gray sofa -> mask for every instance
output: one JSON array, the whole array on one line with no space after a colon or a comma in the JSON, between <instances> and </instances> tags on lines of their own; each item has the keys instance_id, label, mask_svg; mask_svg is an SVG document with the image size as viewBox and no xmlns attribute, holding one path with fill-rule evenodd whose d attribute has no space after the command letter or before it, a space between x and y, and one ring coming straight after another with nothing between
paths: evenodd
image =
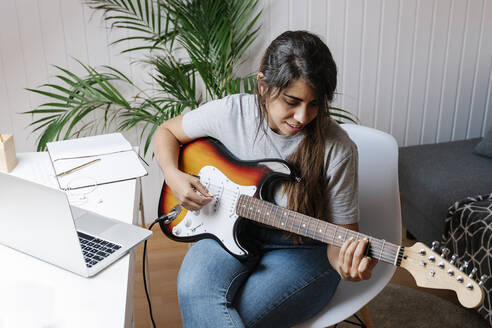
<instances>
[{"instance_id":1,"label":"gray sofa","mask_svg":"<svg viewBox=\"0 0 492 328\"><path fill-rule=\"evenodd\" d=\"M456 202L471 196L488 194L492 192L492 158L478 155L473 152L481 138L418 146L401 147L399 155L399 181L402 203L402 222L409 232L419 240L429 245L435 240L440 240L444 230L444 221L448 213L448 208Z\"/></svg>"}]
</instances>

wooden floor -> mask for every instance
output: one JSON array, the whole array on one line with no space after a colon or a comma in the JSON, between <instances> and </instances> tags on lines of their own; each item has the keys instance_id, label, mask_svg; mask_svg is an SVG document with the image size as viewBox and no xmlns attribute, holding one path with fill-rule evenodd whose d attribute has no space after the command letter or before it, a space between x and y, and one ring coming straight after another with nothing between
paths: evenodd
<instances>
[{"instance_id":1,"label":"wooden floor","mask_svg":"<svg viewBox=\"0 0 492 328\"><path fill-rule=\"evenodd\" d=\"M176 280L179 267L188 248L187 244L174 242L165 237L160 231L158 227L154 227L154 233L147 245L147 253L150 282L151 295L154 319L156 323L157 327L174 328L182 327L176 293ZM143 244L137 248L137 258L134 291L134 309L136 328L152 327L147 302L145 295L142 274L142 262ZM441 290L423 289L417 287L411 275L403 269L398 268L391 282L428 292L458 304L458 302L454 292ZM403 239L403 246L410 246L414 242Z\"/></svg>"},{"instance_id":2,"label":"wooden floor","mask_svg":"<svg viewBox=\"0 0 492 328\"><path fill-rule=\"evenodd\" d=\"M178 270L184 256L188 249L188 244L175 242L165 237L158 227L153 227L154 235L148 240L147 247L147 273L148 286L151 291L152 310L155 322L157 327L163 327L167 328L182 327L179 309L177 300L176 281ZM135 327L139 328L148 327L152 327L147 300L145 295L142 272L142 266L143 244L137 248L137 255L134 290L134 305Z\"/></svg>"}]
</instances>

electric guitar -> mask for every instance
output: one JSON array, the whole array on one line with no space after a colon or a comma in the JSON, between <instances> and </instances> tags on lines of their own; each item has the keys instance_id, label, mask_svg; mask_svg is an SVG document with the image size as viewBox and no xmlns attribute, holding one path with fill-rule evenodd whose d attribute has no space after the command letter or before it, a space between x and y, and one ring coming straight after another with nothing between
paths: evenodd
<instances>
[{"instance_id":1,"label":"electric guitar","mask_svg":"<svg viewBox=\"0 0 492 328\"><path fill-rule=\"evenodd\" d=\"M404 247L289 210L272 203L274 186L279 182L295 179L296 173L293 167L285 161L274 159L267 159L260 161L241 161L232 154L217 140L210 138L200 138L182 146L180 154L179 167L182 171L199 177L201 182L213 196L213 200L198 211L189 211L179 205L168 186L164 182L159 203L159 216L175 211L175 215L159 223L164 234L173 240L181 242L193 242L205 238L214 238L231 254L241 259L246 257L253 251L246 238L241 238L241 232L248 219L253 221L339 247L351 236L358 240L367 237L369 241L367 253L370 257L408 270L415 279L417 285L422 287L455 290L461 304L468 308L476 308L483 302L484 293L481 287L486 277L478 284L473 278L476 268L468 275L465 267L457 268L455 256L449 262L444 254L438 255L434 250L419 242L410 247Z\"/></svg>"}]
</instances>

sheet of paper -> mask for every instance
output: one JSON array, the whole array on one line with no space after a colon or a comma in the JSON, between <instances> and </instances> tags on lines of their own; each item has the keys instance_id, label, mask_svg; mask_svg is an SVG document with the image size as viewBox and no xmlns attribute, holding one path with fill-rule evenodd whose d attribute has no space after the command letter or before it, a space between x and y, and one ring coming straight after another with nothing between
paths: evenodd
<instances>
[{"instance_id":1,"label":"sheet of paper","mask_svg":"<svg viewBox=\"0 0 492 328\"><path fill-rule=\"evenodd\" d=\"M126 180L135 178L147 175L147 172L140 161L137 154L132 148L129 142L119 133L109 134L70 140L48 143L48 150L55 170L56 176L97 159L95 162L62 176L58 176L58 181L61 188L66 190Z\"/></svg>"},{"instance_id":2,"label":"sheet of paper","mask_svg":"<svg viewBox=\"0 0 492 328\"><path fill-rule=\"evenodd\" d=\"M110 153L132 150L131 144L125 139L121 133L112 133L101 135L81 138L47 143L47 147L52 160L55 162L61 159L93 156Z\"/></svg>"},{"instance_id":3,"label":"sheet of paper","mask_svg":"<svg viewBox=\"0 0 492 328\"><path fill-rule=\"evenodd\" d=\"M55 170L57 174L64 172L83 164L99 158L100 160L92 164L82 168L70 174L58 177L61 189L73 189L95 184L101 184L125 180L146 175L147 173L141 164L136 153L132 149L131 151L121 152L103 155L67 160L60 160L54 163Z\"/></svg>"}]
</instances>

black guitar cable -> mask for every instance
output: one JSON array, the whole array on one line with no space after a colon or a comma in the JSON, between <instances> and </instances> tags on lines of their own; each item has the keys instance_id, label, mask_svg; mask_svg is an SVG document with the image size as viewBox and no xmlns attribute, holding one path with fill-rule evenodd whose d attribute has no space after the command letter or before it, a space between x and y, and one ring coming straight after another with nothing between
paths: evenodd
<instances>
[{"instance_id":1,"label":"black guitar cable","mask_svg":"<svg viewBox=\"0 0 492 328\"><path fill-rule=\"evenodd\" d=\"M143 265L142 269L143 277L144 287L149 308L150 317L152 322L153 327L156 328L156 325L153 316L151 302L150 297L148 291L146 279L146 257L147 239L144 243L143 255L143 259L142 261ZM167 214L161 216L154 220L154 222L150 225L148 229L151 230L154 225L162 221L172 221L178 216L180 212L180 208L175 207Z\"/></svg>"}]
</instances>

